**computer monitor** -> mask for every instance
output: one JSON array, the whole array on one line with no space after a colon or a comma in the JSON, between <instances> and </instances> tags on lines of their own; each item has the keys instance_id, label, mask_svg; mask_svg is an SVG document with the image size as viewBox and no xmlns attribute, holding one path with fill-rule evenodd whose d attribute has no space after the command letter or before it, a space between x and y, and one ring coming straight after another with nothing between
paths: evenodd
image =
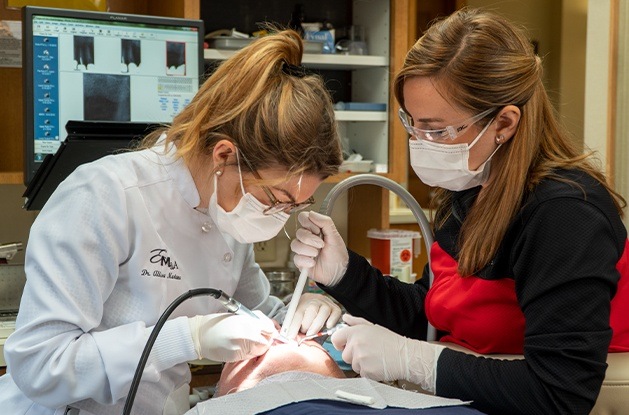
<instances>
[{"instance_id":1,"label":"computer monitor","mask_svg":"<svg viewBox=\"0 0 629 415\"><path fill-rule=\"evenodd\" d=\"M191 100L197 91L204 71L203 52L204 23L199 20L46 8L26 6L23 11L24 127L25 156L24 181L28 186L46 155L55 153L67 136L66 123L71 120L158 123L169 123Z\"/></svg>"}]
</instances>

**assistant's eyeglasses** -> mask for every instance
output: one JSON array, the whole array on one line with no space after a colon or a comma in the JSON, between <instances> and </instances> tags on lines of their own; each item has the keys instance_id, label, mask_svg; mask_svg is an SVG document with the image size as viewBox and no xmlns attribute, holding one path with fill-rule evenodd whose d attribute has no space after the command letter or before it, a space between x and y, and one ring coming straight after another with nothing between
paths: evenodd
<instances>
[{"instance_id":1,"label":"assistant's eyeglasses","mask_svg":"<svg viewBox=\"0 0 629 415\"><path fill-rule=\"evenodd\" d=\"M312 196L303 202L282 202L277 200L269 188L264 185L259 185L266 194L270 201L270 206L265 209L263 213L267 215L271 215L282 212L290 214L303 210L315 203L315 199ZM263 180L240 150L239 154L242 158L249 169L257 180Z\"/></svg>"},{"instance_id":2,"label":"assistant's eyeglasses","mask_svg":"<svg viewBox=\"0 0 629 415\"><path fill-rule=\"evenodd\" d=\"M403 125L408 133L418 139L435 142L451 141L457 138L465 130L472 125L481 120L492 112L495 108L491 108L465 120L458 122L454 125L450 125L440 129L421 129L413 126L413 122L412 118L404 109L400 108L398 112L398 115Z\"/></svg>"}]
</instances>

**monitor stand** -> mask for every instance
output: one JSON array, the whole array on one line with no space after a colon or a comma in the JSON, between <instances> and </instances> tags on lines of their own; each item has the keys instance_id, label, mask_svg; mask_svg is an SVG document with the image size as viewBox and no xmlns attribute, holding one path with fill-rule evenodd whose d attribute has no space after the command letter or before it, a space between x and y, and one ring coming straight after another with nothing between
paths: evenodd
<instances>
[{"instance_id":1,"label":"monitor stand","mask_svg":"<svg viewBox=\"0 0 629 415\"><path fill-rule=\"evenodd\" d=\"M94 161L104 156L132 149L143 137L164 124L129 122L92 121L71 121L66 124L67 137L54 155L47 155L23 194L25 201L23 208L27 210L41 210L44 205L60 183L81 164Z\"/></svg>"}]
</instances>

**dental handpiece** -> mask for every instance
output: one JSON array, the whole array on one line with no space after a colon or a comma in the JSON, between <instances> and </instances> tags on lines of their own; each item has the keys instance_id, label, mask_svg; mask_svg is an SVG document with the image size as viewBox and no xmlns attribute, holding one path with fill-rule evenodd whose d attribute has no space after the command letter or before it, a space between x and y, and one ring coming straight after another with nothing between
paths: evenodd
<instances>
[{"instance_id":1,"label":"dental handpiece","mask_svg":"<svg viewBox=\"0 0 629 415\"><path fill-rule=\"evenodd\" d=\"M217 299L226 307L229 312L240 315L248 315L254 318L259 319L259 317L249 309L233 298L229 296L222 291L221 294Z\"/></svg>"},{"instance_id":2,"label":"dental handpiece","mask_svg":"<svg viewBox=\"0 0 629 415\"><path fill-rule=\"evenodd\" d=\"M249 309L233 298L227 295L221 291L221 295L217 299L226 307L229 312L239 315L247 315L259 319L260 317L254 313ZM289 340L282 336L278 334L274 339L283 343L289 343Z\"/></svg>"},{"instance_id":3,"label":"dental handpiece","mask_svg":"<svg viewBox=\"0 0 629 415\"><path fill-rule=\"evenodd\" d=\"M342 328L348 327L348 324L344 323L340 323L330 328L311 335L302 337L298 342L298 345L305 341L310 340L321 337L330 335Z\"/></svg>"}]
</instances>

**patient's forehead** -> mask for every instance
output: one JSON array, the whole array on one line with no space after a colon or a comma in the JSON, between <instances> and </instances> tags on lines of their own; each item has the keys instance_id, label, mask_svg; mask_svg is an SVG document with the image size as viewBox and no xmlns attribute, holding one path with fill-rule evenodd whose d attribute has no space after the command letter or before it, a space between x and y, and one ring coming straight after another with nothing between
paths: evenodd
<instances>
[{"instance_id":1,"label":"patient's forehead","mask_svg":"<svg viewBox=\"0 0 629 415\"><path fill-rule=\"evenodd\" d=\"M237 372L246 373L264 371L271 371L276 372L286 370L310 369L317 368L323 364L333 362L328 352L320 345L314 341L307 341L298 346L295 342L286 344L277 342L273 344L265 354L254 358L237 362L225 363L224 368L224 372Z\"/></svg>"},{"instance_id":2,"label":"patient's forehead","mask_svg":"<svg viewBox=\"0 0 629 415\"><path fill-rule=\"evenodd\" d=\"M298 346L294 343L285 344L283 343L277 343L271 346L266 354L268 358L275 356L294 356L295 358L304 357L316 357L318 360L330 358L328 352L319 344L313 341L307 341Z\"/></svg>"},{"instance_id":3,"label":"patient's forehead","mask_svg":"<svg viewBox=\"0 0 629 415\"><path fill-rule=\"evenodd\" d=\"M221 375L219 395L251 387L262 379L275 374L290 371L302 371L320 374L326 376L343 377L342 371L323 347L314 341L307 341L298 346L294 342L290 344L276 343L263 355L250 359L237 362L225 363Z\"/></svg>"}]
</instances>

